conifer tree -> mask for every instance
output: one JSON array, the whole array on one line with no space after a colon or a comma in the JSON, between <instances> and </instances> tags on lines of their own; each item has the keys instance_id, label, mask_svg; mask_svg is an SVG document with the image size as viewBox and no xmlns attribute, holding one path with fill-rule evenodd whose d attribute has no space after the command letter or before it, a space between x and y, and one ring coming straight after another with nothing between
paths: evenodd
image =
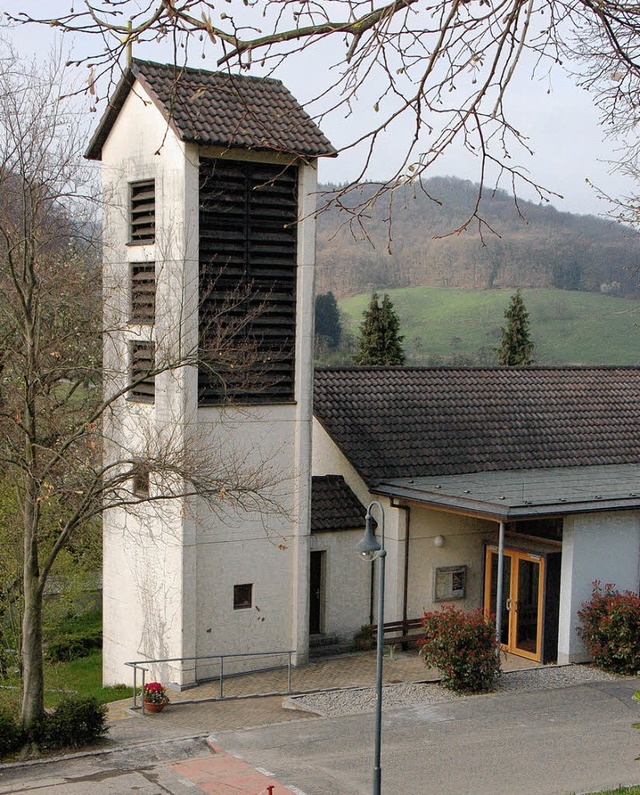
<instances>
[{"instance_id":1,"label":"conifer tree","mask_svg":"<svg viewBox=\"0 0 640 795\"><path fill-rule=\"evenodd\" d=\"M500 364L504 366L522 366L534 364L533 357L534 343L530 340L528 314L520 289L511 298L510 304L504 315L507 322L501 329L502 337L500 346L497 351Z\"/></svg>"},{"instance_id":2,"label":"conifer tree","mask_svg":"<svg viewBox=\"0 0 640 795\"><path fill-rule=\"evenodd\" d=\"M342 330L338 305L335 297L331 291L327 293L317 295L315 299L315 329L316 337L321 339L329 350L336 350L340 343L342 335Z\"/></svg>"},{"instance_id":3,"label":"conifer tree","mask_svg":"<svg viewBox=\"0 0 640 795\"><path fill-rule=\"evenodd\" d=\"M404 336L399 334L400 321L387 294L383 296L382 305L379 304L379 297L377 293L373 293L368 308L363 314L363 320L360 326L360 335L358 341L358 351L354 359L354 364L367 366L376 365L404 365L405 359L402 343Z\"/></svg>"}]
</instances>

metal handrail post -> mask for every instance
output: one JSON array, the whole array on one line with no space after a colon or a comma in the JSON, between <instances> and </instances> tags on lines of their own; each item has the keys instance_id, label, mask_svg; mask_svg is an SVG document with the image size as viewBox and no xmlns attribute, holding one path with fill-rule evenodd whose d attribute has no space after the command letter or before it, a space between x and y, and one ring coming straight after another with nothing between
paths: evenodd
<instances>
[{"instance_id":1,"label":"metal handrail post","mask_svg":"<svg viewBox=\"0 0 640 795\"><path fill-rule=\"evenodd\" d=\"M224 658L222 655L219 657L220 661L220 699L222 700L224 697Z\"/></svg>"},{"instance_id":2,"label":"metal handrail post","mask_svg":"<svg viewBox=\"0 0 640 795\"><path fill-rule=\"evenodd\" d=\"M137 667L135 664L133 667L134 674L133 675L133 704L132 706L135 710L137 707Z\"/></svg>"},{"instance_id":3,"label":"metal handrail post","mask_svg":"<svg viewBox=\"0 0 640 795\"><path fill-rule=\"evenodd\" d=\"M148 669L143 668L142 671L142 713L143 717L145 714L145 701L144 697L145 687L145 678L146 670Z\"/></svg>"},{"instance_id":4,"label":"metal handrail post","mask_svg":"<svg viewBox=\"0 0 640 795\"><path fill-rule=\"evenodd\" d=\"M289 651L288 658L288 693L290 694L292 690L292 655Z\"/></svg>"}]
</instances>

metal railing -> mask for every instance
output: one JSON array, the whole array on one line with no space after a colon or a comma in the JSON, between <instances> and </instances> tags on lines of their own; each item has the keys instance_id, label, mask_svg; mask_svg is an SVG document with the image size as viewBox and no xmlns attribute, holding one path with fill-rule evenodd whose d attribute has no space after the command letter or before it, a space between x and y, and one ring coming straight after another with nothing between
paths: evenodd
<instances>
[{"instance_id":1,"label":"metal railing","mask_svg":"<svg viewBox=\"0 0 640 795\"><path fill-rule=\"evenodd\" d=\"M133 695L132 708L136 709L140 708L137 701L138 692L137 683L138 671L141 671L141 693L144 694L146 675L151 665L166 663L175 663L213 661L217 661L219 665L219 672L218 677L207 678L207 682L219 678L219 699L224 701L225 660L283 656L287 656L287 694L292 693L292 655L296 652L292 650L275 651L197 656L155 659L148 659L125 662L126 666L133 668ZM228 674L227 676L236 676L255 673L266 669L262 668ZM141 713L145 715L144 702L144 697L142 697Z\"/></svg>"}]
</instances>

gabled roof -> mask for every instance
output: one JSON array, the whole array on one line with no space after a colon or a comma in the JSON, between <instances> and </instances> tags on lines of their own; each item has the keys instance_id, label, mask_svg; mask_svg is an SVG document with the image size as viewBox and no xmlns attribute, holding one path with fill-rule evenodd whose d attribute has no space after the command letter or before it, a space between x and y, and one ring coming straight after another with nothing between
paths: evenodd
<instances>
[{"instance_id":1,"label":"gabled roof","mask_svg":"<svg viewBox=\"0 0 640 795\"><path fill-rule=\"evenodd\" d=\"M336 151L314 122L279 80L230 74L137 60L133 60L132 65L126 70L88 147L86 158L101 160L102 148L125 101L137 79L180 139L186 142L240 149L265 150L310 157L333 156Z\"/></svg>"},{"instance_id":2,"label":"gabled roof","mask_svg":"<svg viewBox=\"0 0 640 795\"><path fill-rule=\"evenodd\" d=\"M311 531L316 532L364 528L366 510L342 476L332 475L312 477L311 524Z\"/></svg>"},{"instance_id":3,"label":"gabled roof","mask_svg":"<svg viewBox=\"0 0 640 795\"><path fill-rule=\"evenodd\" d=\"M640 463L640 368L597 367L523 368L420 368L384 367L316 370L313 413L369 486L384 480L495 471Z\"/></svg>"}]
</instances>

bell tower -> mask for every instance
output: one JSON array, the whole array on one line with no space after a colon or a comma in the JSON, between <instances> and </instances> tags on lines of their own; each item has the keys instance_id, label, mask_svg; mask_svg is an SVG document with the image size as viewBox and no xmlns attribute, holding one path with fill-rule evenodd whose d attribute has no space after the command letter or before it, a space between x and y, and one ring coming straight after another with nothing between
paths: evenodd
<instances>
[{"instance_id":1,"label":"bell tower","mask_svg":"<svg viewBox=\"0 0 640 795\"><path fill-rule=\"evenodd\" d=\"M128 680L127 660L177 658L153 670L153 676L182 685L217 674L211 656L293 649L298 662L308 654L308 590L313 328L314 220L317 158L336 154L332 146L280 81L203 71L134 60L122 79L89 145L87 157L102 161L104 201L104 376L106 396L118 395L105 423L105 468L127 461L130 502L105 509L103 603L105 685ZM199 497L199 484L207 482L207 499ZM184 464L193 477L184 483ZM211 492L217 471L220 488Z\"/></svg>"}]
</instances>

